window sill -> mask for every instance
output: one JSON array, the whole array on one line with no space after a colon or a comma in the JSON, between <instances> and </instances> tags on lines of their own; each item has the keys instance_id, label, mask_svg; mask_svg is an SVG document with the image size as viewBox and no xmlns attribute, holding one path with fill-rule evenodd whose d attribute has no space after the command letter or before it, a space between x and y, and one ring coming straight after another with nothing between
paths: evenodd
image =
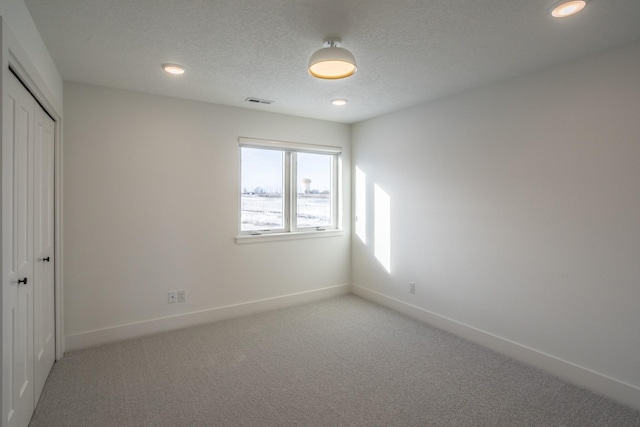
<instances>
[{"instance_id":1,"label":"window sill","mask_svg":"<svg viewBox=\"0 0 640 427\"><path fill-rule=\"evenodd\" d=\"M336 230L316 231L295 232L279 233L256 235L242 235L235 238L237 244L257 243L275 241L294 240L303 239L329 237L342 236L344 235L344 230L340 229Z\"/></svg>"}]
</instances>

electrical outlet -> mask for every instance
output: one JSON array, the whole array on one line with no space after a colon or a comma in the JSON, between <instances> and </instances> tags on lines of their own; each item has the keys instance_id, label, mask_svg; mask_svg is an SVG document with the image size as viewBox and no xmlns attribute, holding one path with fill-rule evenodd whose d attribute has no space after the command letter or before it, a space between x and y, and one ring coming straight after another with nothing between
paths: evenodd
<instances>
[{"instance_id":1,"label":"electrical outlet","mask_svg":"<svg viewBox=\"0 0 640 427\"><path fill-rule=\"evenodd\" d=\"M168 292L168 303L176 303L177 301L177 291L173 290Z\"/></svg>"},{"instance_id":2,"label":"electrical outlet","mask_svg":"<svg viewBox=\"0 0 640 427\"><path fill-rule=\"evenodd\" d=\"M178 290L178 302L185 302L186 300L186 290Z\"/></svg>"},{"instance_id":3,"label":"electrical outlet","mask_svg":"<svg viewBox=\"0 0 640 427\"><path fill-rule=\"evenodd\" d=\"M409 293L411 294L415 294L415 282L409 282Z\"/></svg>"}]
</instances>

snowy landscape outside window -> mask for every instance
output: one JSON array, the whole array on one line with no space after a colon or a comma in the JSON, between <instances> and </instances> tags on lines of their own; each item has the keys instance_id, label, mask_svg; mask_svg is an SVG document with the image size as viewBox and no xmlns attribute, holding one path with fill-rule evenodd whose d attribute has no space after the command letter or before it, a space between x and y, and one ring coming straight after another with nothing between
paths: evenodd
<instances>
[{"instance_id":1,"label":"snowy landscape outside window","mask_svg":"<svg viewBox=\"0 0 640 427\"><path fill-rule=\"evenodd\" d=\"M241 174L240 181L240 234L256 235L295 232L320 232L338 228L338 200L340 148L336 147L312 145L240 138L240 147Z\"/></svg>"}]
</instances>

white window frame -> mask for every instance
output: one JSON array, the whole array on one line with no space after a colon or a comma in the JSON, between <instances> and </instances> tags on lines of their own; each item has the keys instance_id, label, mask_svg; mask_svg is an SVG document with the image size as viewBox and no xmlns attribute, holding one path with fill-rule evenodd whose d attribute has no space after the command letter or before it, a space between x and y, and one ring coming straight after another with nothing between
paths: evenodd
<instances>
[{"instance_id":1,"label":"white window frame","mask_svg":"<svg viewBox=\"0 0 640 427\"><path fill-rule=\"evenodd\" d=\"M280 141L240 137L238 151L239 155L238 198L238 234L236 238L237 243L247 243L251 241L263 241L284 240L294 238L325 237L336 235L342 235L342 194L341 190L342 182L342 147L333 146L317 145ZM282 151L284 156L283 175L283 228L268 230L242 230L242 193L241 189L242 181L242 148L251 148ZM326 154L331 156L331 195L332 225L318 227L297 227L297 153Z\"/></svg>"}]
</instances>

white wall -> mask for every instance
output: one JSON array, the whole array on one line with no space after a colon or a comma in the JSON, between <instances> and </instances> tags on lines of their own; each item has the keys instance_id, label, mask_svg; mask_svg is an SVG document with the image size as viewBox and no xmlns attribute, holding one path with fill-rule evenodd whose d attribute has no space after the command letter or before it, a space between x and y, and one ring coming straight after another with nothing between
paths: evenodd
<instances>
[{"instance_id":1,"label":"white wall","mask_svg":"<svg viewBox=\"0 0 640 427\"><path fill-rule=\"evenodd\" d=\"M367 174L369 233L367 246L354 236L352 246L352 279L356 292L423 317L477 340L515 354L521 353L533 363L568 373L564 375L640 408L640 43L616 50L357 124L353 130L353 164ZM372 183L377 183L391 198L392 268L388 275L374 257ZM409 295L407 281L416 281L416 295Z\"/></svg>"},{"instance_id":2,"label":"white wall","mask_svg":"<svg viewBox=\"0 0 640 427\"><path fill-rule=\"evenodd\" d=\"M238 245L235 241L238 225L239 136L343 146L345 217L350 218L350 129L347 125L76 84L65 84L65 182L64 195L65 217L65 330L70 348L96 343L105 339L126 337L127 333L91 337L92 331L156 319L342 285L347 292L350 279L350 227L347 219L344 236ZM186 288L188 299L186 303L167 304L167 291ZM163 328L178 325L177 321L159 324Z\"/></svg>"},{"instance_id":3,"label":"white wall","mask_svg":"<svg viewBox=\"0 0 640 427\"><path fill-rule=\"evenodd\" d=\"M57 110L61 110L58 106L62 107L63 101L63 85L61 77L44 43L26 6L22 0L2 0L0 3L0 15L20 44L21 47L41 79L40 85L39 89L43 91Z\"/></svg>"}]
</instances>

